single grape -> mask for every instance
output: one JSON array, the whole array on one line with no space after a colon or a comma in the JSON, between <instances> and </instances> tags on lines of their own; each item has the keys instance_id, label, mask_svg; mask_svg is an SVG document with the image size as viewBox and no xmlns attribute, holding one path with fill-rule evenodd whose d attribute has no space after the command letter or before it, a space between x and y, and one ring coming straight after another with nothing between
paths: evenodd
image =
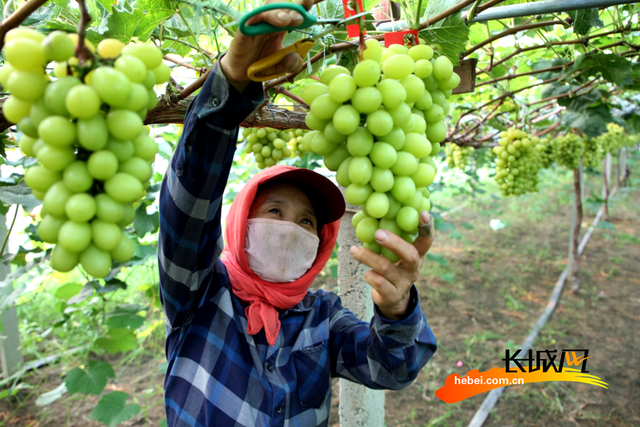
<instances>
[{"instance_id":1,"label":"single grape","mask_svg":"<svg viewBox=\"0 0 640 427\"><path fill-rule=\"evenodd\" d=\"M70 114L74 117L86 119L90 118L97 114L100 108L101 101L97 92L92 86L81 84L83 85L76 85L69 90L66 96L65 105Z\"/></svg>"},{"instance_id":2,"label":"single grape","mask_svg":"<svg viewBox=\"0 0 640 427\"><path fill-rule=\"evenodd\" d=\"M367 212L374 218L381 218L388 213L389 207L389 199L387 195L383 192L373 192L367 200L366 205Z\"/></svg>"},{"instance_id":3,"label":"single grape","mask_svg":"<svg viewBox=\"0 0 640 427\"><path fill-rule=\"evenodd\" d=\"M66 61L75 54L75 47L73 43L66 33L62 31L53 31L45 38L42 44L45 57L50 61Z\"/></svg>"},{"instance_id":4,"label":"single grape","mask_svg":"<svg viewBox=\"0 0 640 427\"><path fill-rule=\"evenodd\" d=\"M374 135L378 136L382 136L388 134L393 128L394 123L391 115L387 111L383 110L379 110L367 115L367 129Z\"/></svg>"},{"instance_id":5,"label":"single grape","mask_svg":"<svg viewBox=\"0 0 640 427\"><path fill-rule=\"evenodd\" d=\"M351 75L348 69L341 66L331 66L322 71L320 75L320 79L322 84L329 85L332 79L341 74Z\"/></svg>"},{"instance_id":6,"label":"single grape","mask_svg":"<svg viewBox=\"0 0 640 427\"><path fill-rule=\"evenodd\" d=\"M378 89L374 87L362 87L355 92L351 99L351 104L361 113L367 114L376 111L382 103L382 95Z\"/></svg>"},{"instance_id":7,"label":"single grape","mask_svg":"<svg viewBox=\"0 0 640 427\"><path fill-rule=\"evenodd\" d=\"M125 262L130 260L133 256L135 251L135 247L132 241L127 237L123 235L118 245L115 249L110 252L113 261L120 262Z\"/></svg>"},{"instance_id":8,"label":"single grape","mask_svg":"<svg viewBox=\"0 0 640 427\"><path fill-rule=\"evenodd\" d=\"M415 61L407 54L398 54L387 59L382 65L382 69L386 77L400 80L410 75L415 70Z\"/></svg>"},{"instance_id":9,"label":"single grape","mask_svg":"<svg viewBox=\"0 0 640 427\"><path fill-rule=\"evenodd\" d=\"M353 74L353 78L358 87L362 88L366 87L375 86L380 79L381 69L379 62L372 60L364 60L357 65L354 69Z\"/></svg>"},{"instance_id":10,"label":"single grape","mask_svg":"<svg viewBox=\"0 0 640 427\"><path fill-rule=\"evenodd\" d=\"M27 38L18 38L7 42L6 42L3 49L4 58L17 70L37 70L42 68L46 61L44 50L40 43L34 40Z\"/></svg>"},{"instance_id":11,"label":"single grape","mask_svg":"<svg viewBox=\"0 0 640 427\"><path fill-rule=\"evenodd\" d=\"M122 51L122 55L127 56L133 56L139 59L143 62L147 69L151 70L159 66L162 62L163 56L162 51L154 46L142 43L136 43L134 44L129 44L124 47Z\"/></svg>"},{"instance_id":12,"label":"single grape","mask_svg":"<svg viewBox=\"0 0 640 427\"><path fill-rule=\"evenodd\" d=\"M129 78L123 73L115 68L103 66L98 68L93 71L92 85L96 90L103 101L112 106L126 108L132 90Z\"/></svg>"},{"instance_id":13,"label":"single grape","mask_svg":"<svg viewBox=\"0 0 640 427\"><path fill-rule=\"evenodd\" d=\"M100 41L97 46L96 51L100 57L107 59L110 58L115 58L119 56L126 44L114 38L108 38Z\"/></svg>"},{"instance_id":14,"label":"single grape","mask_svg":"<svg viewBox=\"0 0 640 427\"><path fill-rule=\"evenodd\" d=\"M46 168L52 171L60 172L72 163L76 158L74 149L70 147L58 147L45 144L38 152L36 155L40 163Z\"/></svg>"},{"instance_id":15,"label":"single grape","mask_svg":"<svg viewBox=\"0 0 640 427\"><path fill-rule=\"evenodd\" d=\"M352 76L344 74L341 74L332 79L328 86L329 90L328 94L332 102L340 104L350 100L356 91L357 87L356 82Z\"/></svg>"},{"instance_id":16,"label":"single grape","mask_svg":"<svg viewBox=\"0 0 640 427\"><path fill-rule=\"evenodd\" d=\"M128 55L124 55L117 58L114 64L115 69L121 72L133 83L143 83L147 76L147 69L144 63L139 59L133 56ZM153 83L157 82L157 76Z\"/></svg>"},{"instance_id":17,"label":"single grape","mask_svg":"<svg viewBox=\"0 0 640 427\"><path fill-rule=\"evenodd\" d=\"M38 127L38 132L41 138L47 144L57 147L69 147L75 142L77 133L75 124L65 117L61 116L50 116L43 120Z\"/></svg>"},{"instance_id":18,"label":"single grape","mask_svg":"<svg viewBox=\"0 0 640 427\"><path fill-rule=\"evenodd\" d=\"M16 70L10 74L6 82L6 87L12 95L23 101L27 101L32 102L43 96L48 82L48 77L43 74L42 71L32 71Z\"/></svg>"},{"instance_id":19,"label":"single grape","mask_svg":"<svg viewBox=\"0 0 640 427\"><path fill-rule=\"evenodd\" d=\"M117 248L123 236L122 229L116 224L95 219L91 223L93 243L99 248L105 251L111 251Z\"/></svg>"},{"instance_id":20,"label":"single grape","mask_svg":"<svg viewBox=\"0 0 640 427\"><path fill-rule=\"evenodd\" d=\"M406 100L407 95L405 89L399 81L392 79L385 79L378 83L377 88L380 92L382 96L382 102L386 108L394 108L398 106Z\"/></svg>"},{"instance_id":21,"label":"single grape","mask_svg":"<svg viewBox=\"0 0 640 427\"><path fill-rule=\"evenodd\" d=\"M142 185L138 179L128 174L119 172L117 173L106 181L104 186L106 193L114 199L122 203L131 203L139 199L143 196L144 190Z\"/></svg>"},{"instance_id":22,"label":"single grape","mask_svg":"<svg viewBox=\"0 0 640 427\"><path fill-rule=\"evenodd\" d=\"M343 105L337 109L333 117L333 124L335 127L336 131L345 135L348 135L355 131L360 123L360 116L357 110L351 105Z\"/></svg>"},{"instance_id":23,"label":"single grape","mask_svg":"<svg viewBox=\"0 0 640 427\"><path fill-rule=\"evenodd\" d=\"M361 220L358 224L356 228L356 234L358 238L361 242L372 242L375 240L374 236L379 226L379 222L374 218L370 217L366 217Z\"/></svg>"},{"instance_id":24,"label":"single grape","mask_svg":"<svg viewBox=\"0 0 640 427\"><path fill-rule=\"evenodd\" d=\"M142 119L133 112L125 110L112 110L107 115L107 127L110 133L115 137L121 140L130 140L137 137L143 129L143 124Z\"/></svg>"},{"instance_id":25,"label":"single grape","mask_svg":"<svg viewBox=\"0 0 640 427\"><path fill-rule=\"evenodd\" d=\"M451 62L448 58L444 56L440 56L433 61L433 76L438 80L442 81L446 81L450 79L453 73L453 66Z\"/></svg>"},{"instance_id":26,"label":"single grape","mask_svg":"<svg viewBox=\"0 0 640 427\"><path fill-rule=\"evenodd\" d=\"M78 254L65 249L60 245L55 246L51 255L50 262L51 267L55 270L61 272L68 272L72 270L78 264L79 258Z\"/></svg>"},{"instance_id":27,"label":"single grape","mask_svg":"<svg viewBox=\"0 0 640 427\"><path fill-rule=\"evenodd\" d=\"M81 84L80 80L75 77L67 76L69 77L63 77L55 81L48 84L45 90L44 102L47 110L52 114L63 116L68 116L69 113L66 107L66 97L70 89L75 86Z\"/></svg>"},{"instance_id":28,"label":"single grape","mask_svg":"<svg viewBox=\"0 0 640 427\"><path fill-rule=\"evenodd\" d=\"M106 120L100 113L90 118L84 119L79 119L77 123L77 138L81 146L90 151L97 151L102 149L106 146L109 139L109 135Z\"/></svg>"},{"instance_id":29,"label":"single grape","mask_svg":"<svg viewBox=\"0 0 640 427\"><path fill-rule=\"evenodd\" d=\"M95 245L91 243L80 255L80 263L84 270L90 275L96 278L101 278L107 276L111 270L112 259L110 253L99 248Z\"/></svg>"},{"instance_id":30,"label":"single grape","mask_svg":"<svg viewBox=\"0 0 640 427\"><path fill-rule=\"evenodd\" d=\"M86 193L78 193L71 196L67 201L65 205L65 212L67 217L71 220L77 222L87 222L95 216L96 210L96 204L94 198L90 195Z\"/></svg>"}]
</instances>

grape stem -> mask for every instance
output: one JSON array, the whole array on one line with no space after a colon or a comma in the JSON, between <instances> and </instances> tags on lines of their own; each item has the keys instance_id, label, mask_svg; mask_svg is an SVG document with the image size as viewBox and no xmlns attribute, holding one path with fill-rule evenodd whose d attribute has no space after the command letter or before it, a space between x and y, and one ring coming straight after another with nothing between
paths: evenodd
<instances>
[{"instance_id":1,"label":"grape stem","mask_svg":"<svg viewBox=\"0 0 640 427\"><path fill-rule=\"evenodd\" d=\"M192 69L200 73L201 73L207 70L207 68L205 67L195 67L191 64L184 62L178 60L167 55L164 55L163 58L168 61L172 62L178 66L184 66L184 67Z\"/></svg>"},{"instance_id":2,"label":"grape stem","mask_svg":"<svg viewBox=\"0 0 640 427\"><path fill-rule=\"evenodd\" d=\"M30 0L20 8L16 10L9 16L4 18L0 24L0 50L4 45L4 35L10 30L17 27L36 10L47 2L47 0Z\"/></svg>"},{"instance_id":3,"label":"grape stem","mask_svg":"<svg viewBox=\"0 0 640 427\"><path fill-rule=\"evenodd\" d=\"M301 105L308 108L308 104L300 97L294 94L288 90L281 87L277 87L272 89L277 93L275 94L281 94L296 102Z\"/></svg>"},{"instance_id":4,"label":"grape stem","mask_svg":"<svg viewBox=\"0 0 640 427\"><path fill-rule=\"evenodd\" d=\"M443 19L458 12L465 7L473 3L476 0L465 0L424 21L420 25L419 30L426 28L434 23L438 22ZM332 53L352 49L355 45L350 42L344 42L335 44L318 53L311 58L309 62L312 64ZM265 85L266 90L287 82L293 82L294 78L301 72L306 69L307 62L304 62L301 71L295 73L291 73L277 79L273 80ZM371 37L371 39L380 40L378 41L384 40L384 33Z\"/></svg>"},{"instance_id":5,"label":"grape stem","mask_svg":"<svg viewBox=\"0 0 640 427\"><path fill-rule=\"evenodd\" d=\"M78 0L78 3L81 15L77 33L78 35L78 43L76 49L76 56L78 60L79 65L81 65L88 60L92 58L92 54L86 46L85 43L86 34L86 30L92 18L87 9L85 0Z\"/></svg>"},{"instance_id":6,"label":"grape stem","mask_svg":"<svg viewBox=\"0 0 640 427\"><path fill-rule=\"evenodd\" d=\"M364 58L363 54L365 49L367 48L364 37L365 35L364 17L362 17L357 20L359 27L359 42L357 50L357 53L359 61L362 61ZM362 12L359 2L356 0L350 0L349 5L354 11L358 14Z\"/></svg>"},{"instance_id":7,"label":"grape stem","mask_svg":"<svg viewBox=\"0 0 640 427\"><path fill-rule=\"evenodd\" d=\"M482 42L472 47L460 56L463 58L466 57L477 50L497 40L509 35L515 34L519 32L528 30L547 26L551 26L565 23L562 21L556 20L552 20L517 26L506 30L493 36L488 38Z\"/></svg>"},{"instance_id":8,"label":"grape stem","mask_svg":"<svg viewBox=\"0 0 640 427\"><path fill-rule=\"evenodd\" d=\"M20 207L19 205L15 205L15 213L11 224L9 229L7 231L6 238L5 238L1 248L0 249L0 258L2 257L10 236L12 230L16 221L18 213Z\"/></svg>"}]
</instances>

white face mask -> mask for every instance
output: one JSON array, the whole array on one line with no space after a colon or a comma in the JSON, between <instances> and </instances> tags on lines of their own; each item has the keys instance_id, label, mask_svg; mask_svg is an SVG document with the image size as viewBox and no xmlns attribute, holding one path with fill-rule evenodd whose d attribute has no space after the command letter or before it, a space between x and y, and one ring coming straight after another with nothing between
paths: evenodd
<instances>
[{"instance_id":1,"label":"white face mask","mask_svg":"<svg viewBox=\"0 0 640 427\"><path fill-rule=\"evenodd\" d=\"M245 251L249 266L253 272L266 281L278 283L292 282L303 276L312 265L316 257L319 245L319 237L290 221L256 218L247 220L247 230L245 242Z\"/></svg>"}]
</instances>

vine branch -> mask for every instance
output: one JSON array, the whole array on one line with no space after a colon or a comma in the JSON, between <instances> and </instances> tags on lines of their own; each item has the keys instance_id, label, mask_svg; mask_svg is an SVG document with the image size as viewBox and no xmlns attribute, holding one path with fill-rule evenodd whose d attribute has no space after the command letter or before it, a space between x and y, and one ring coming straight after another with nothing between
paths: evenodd
<instances>
[{"instance_id":1,"label":"vine branch","mask_svg":"<svg viewBox=\"0 0 640 427\"><path fill-rule=\"evenodd\" d=\"M78 0L78 3L80 11L80 20L77 33L78 35L78 43L76 47L76 56L78 59L78 63L81 65L93 57L92 53L89 50L85 44L86 30L92 18L87 9L85 0Z\"/></svg>"},{"instance_id":2,"label":"vine branch","mask_svg":"<svg viewBox=\"0 0 640 427\"><path fill-rule=\"evenodd\" d=\"M9 16L2 20L0 24L0 50L4 45L4 38L7 32L12 29L17 27L36 10L47 2L47 0L30 0L20 8L16 10Z\"/></svg>"}]
</instances>

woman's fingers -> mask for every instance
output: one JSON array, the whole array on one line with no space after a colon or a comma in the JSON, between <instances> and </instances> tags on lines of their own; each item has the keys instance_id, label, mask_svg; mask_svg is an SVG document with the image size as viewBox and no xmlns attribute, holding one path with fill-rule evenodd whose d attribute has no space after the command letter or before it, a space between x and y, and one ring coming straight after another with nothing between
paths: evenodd
<instances>
[{"instance_id":1,"label":"woman's fingers","mask_svg":"<svg viewBox=\"0 0 640 427\"><path fill-rule=\"evenodd\" d=\"M433 242L434 238L434 225L432 216L426 211L422 211L420 217L420 225L418 228L419 231L418 236L414 241L413 246L417 249L420 259L422 260L430 248Z\"/></svg>"}]
</instances>

